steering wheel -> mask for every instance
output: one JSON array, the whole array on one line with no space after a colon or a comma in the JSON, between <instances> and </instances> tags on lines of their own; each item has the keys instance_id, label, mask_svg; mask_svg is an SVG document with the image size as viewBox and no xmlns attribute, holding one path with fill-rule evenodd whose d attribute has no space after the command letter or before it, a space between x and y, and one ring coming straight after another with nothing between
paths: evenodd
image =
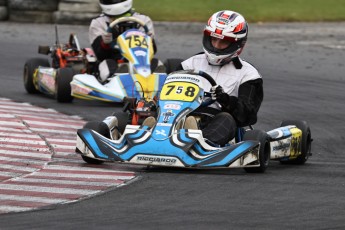
<instances>
[{"instance_id":1,"label":"steering wheel","mask_svg":"<svg viewBox=\"0 0 345 230\"><path fill-rule=\"evenodd\" d=\"M215 80L207 73L203 71L197 70L181 70L177 71L174 72L177 72L191 74L200 76L207 80L211 85L212 86L216 86L217 84ZM200 105L203 106L207 106L215 102L215 100L211 100L213 99L205 101ZM205 92L204 95L206 97L211 98L211 93L207 92Z\"/></svg>"},{"instance_id":2,"label":"steering wheel","mask_svg":"<svg viewBox=\"0 0 345 230\"><path fill-rule=\"evenodd\" d=\"M201 76L207 80L211 85L212 86L216 86L217 84L215 80L208 74L206 72L200 71L194 71L194 73L195 73L200 76Z\"/></svg>"},{"instance_id":3,"label":"steering wheel","mask_svg":"<svg viewBox=\"0 0 345 230\"><path fill-rule=\"evenodd\" d=\"M211 85L212 86L216 86L217 84L216 82L210 75L203 71L197 71L197 70L193 72L207 80ZM204 100L201 105L203 107L205 107L209 105L214 103L216 101L212 99L207 99L209 100ZM205 92L204 95L205 97L210 98L211 98L211 93L207 92Z\"/></svg>"},{"instance_id":4,"label":"steering wheel","mask_svg":"<svg viewBox=\"0 0 345 230\"><path fill-rule=\"evenodd\" d=\"M111 33L114 32L119 35L124 32L128 29L133 28L139 29L141 28L146 32L144 33L149 34L149 30L147 26L144 22L137 18L133 17L122 17L120 18L119 18L110 23L110 24L107 31Z\"/></svg>"}]
</instances>

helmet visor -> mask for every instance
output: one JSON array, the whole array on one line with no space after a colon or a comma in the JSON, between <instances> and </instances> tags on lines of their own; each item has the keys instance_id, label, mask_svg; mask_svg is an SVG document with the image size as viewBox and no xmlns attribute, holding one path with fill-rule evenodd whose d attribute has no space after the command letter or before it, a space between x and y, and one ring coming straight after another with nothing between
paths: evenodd
<instances>
[{"instance_id":1,"label":"helmet visor","mask_svg":"<svg viewBox=\"0 0 345 230\"><path fill-rule=\"evenodd\" d=\"M209 31L205 31L204 34L203 41L203 45L206 50L211 53L218 55L232 55L238 51L241 47L241 43L244 41L241 39L240 39L236 41L235 38L226 37L225 36L223 40L226 40L229 44L227 47L220 49L217 48L212 45L212 41L211 40L212 38Z\"/></svg>"},{"instance_id":2,"label":"helmet visor","mask_svg":"<svg viewBox=\"0 0 345 230\"><path fill-rule=\"evenodd\" d=\"M100 3L106 5L108 5L120 3L125 1L127 0L100 0Z\"/></svg>"}]
</instances>

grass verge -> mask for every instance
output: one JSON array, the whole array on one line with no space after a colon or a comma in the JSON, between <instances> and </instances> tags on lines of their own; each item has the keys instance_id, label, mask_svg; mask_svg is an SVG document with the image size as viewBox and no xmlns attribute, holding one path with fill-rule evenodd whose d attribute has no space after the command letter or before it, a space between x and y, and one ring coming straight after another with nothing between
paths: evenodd
<instances>
[{"instance_id":1,"label":"grass verge","mask_svg":"<svg viewBox=\"0 0 345 230\"><path fill-rule=\"evenodd\" d=\"M155 21L178 21L205 22L215 12L225 9L233 10L240 13L250 22L293 22L338 21L345 21L345 0L134 0L134 6L137 11L150 16Z\"/></svg>"}]
</instances>

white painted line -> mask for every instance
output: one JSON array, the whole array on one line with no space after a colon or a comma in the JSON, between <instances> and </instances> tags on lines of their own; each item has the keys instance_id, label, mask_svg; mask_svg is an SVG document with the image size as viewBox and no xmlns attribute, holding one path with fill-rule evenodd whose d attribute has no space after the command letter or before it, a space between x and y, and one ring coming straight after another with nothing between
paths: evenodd
<instances>
[{"instance_id":1,"label":"white painted line","mask_svg":"<svg viewBox=\"0 0 345 230\"><path fill-rule=\"evenodd\" d=\"M0 169L9 169L14 170L21 171L29 173L33 172L38 170L37 166L36 168L34 167L26 167L22 166L10 165L10 164L8 165L0 164Z\"/></svg>"},{"instance_id":2,"label":"white painted line","mask_svg":"<svg viewBox=\"0 0 345 230\"><path fill-rule=\"evenodd\" d=\"M39 174L33 173L33 175L45 176L54 177L58 177L56 178L62 177L71 178L69 179L76 178L80 178L105 179L111 179L128 180L134 178L134 176L126 176L118 175L120 176L110 175L96 175L78 174L71 174L55 173L39 172Z\"/></svg>"},{"instance_id":3,"label":"white painted line","mask_svg":"<svg viewBox=\"0 0 345 230\"><path fill-rule=\"evenodd\" d=\"M36 164L36 165L40 164L44 164L48 161L46 160L37 160L27 159L23 160L23 158L19 158L7 157L0 156L0 160L2 161L17 162L21 163L24 162L27 164Z\"/></svg>"},{"instance_id":4,"label":"white painted line","mask_svg":"<svg viewBox=\"0 0 345 230\"><path fill-rule=\"evenodd\" d=\"M43 122L36 121L32 121L24 120L30 125L28 126L33 125L39 125L43 127L52 127L50 128L59 127L69 129L78 129L82 127L83 126L77 125L73 125L69 124L69 125L57 123L42 121ZM1 120L0 122L1 124Z\"/></svg>"},{"instance_id":5,"label":"white painted line","mask_svg":"<svg viewBox=\"0 0 345 230\"><path fill-rule=\"evenodd\" d=\"M8 121L0 121L0 125L2 126L3 125L17 127L25 127L25 125L19 121L12 121L14 122Z\"/></svg>"},{"instance_id":6,"label":"white painted line","mask_svg":"<svg viewBox=\"0 0 345 230\"><path fill-rule=\"evenodd\" d=\"M22 173L7 172L4 172L0 171L0 176L9 177L14 178L12 177L17 177L23 175Z\"/></svg>"},{"instance_id":7,"label":"white painted line","mask_svg":"<svg viewBox=\"0 0 345 230\"><path fill-rule=\"evenodd\" d=\"M0 125L0 131L5 132L11 133L14 134L12 133L23 134L34 134L31 130L27 129L25 128L27 127L22 127L25 129L20 129L5 127L1 127Z\"/></svg>"},{"instance_id":8,"label":"white painted line","mask_svg":"<svg viewBox=\"0 0 345 230\"><path fill-rule=\"evenodd\" d=\"M126 171L112 170L101 168L100 168L82 167L77 165L75 166L54 165L48 165L48 166L44 168L46 169L61 170L62 172L75 171L91 171L98 172L115 173L134 173L131 171Z\"/></svg>"},{"instance_id":9,"label":"white painted line","mask_svg":"<svg viewBox=\"0 0 345 230\"><path fill-rule=\"evenodd\" d=\"M0 154L2 154L6 155L10 157L12 156L15 157L24 156L38 158L46 159L50 159L51 157L51 153L50 153L48 148L42 149L39 150L41 151L34 151L33 149L29 148L30 151L29 152L25 151L16 151L18 147L17 146L16 150L10 150L12 151L4 150L0 149Z\"/></svg>"},{"instance_id":10,"label":"white painted line","mask_svg":"<svg viewBox=\"0 0 345 230\"><path fill-rule=\"evenodd\" d=\"M65 180L44 179L43 179L35 178L19 178L15 180L12 181L28 182L29 183L47 183L48 187L50 182L51 183L65 185L80 185L99 186L115 186L119 184L120 183L112 182L113 183L107 182L103 182L85 181Z\"/></svg>"},{"instance_id":11,"label":"white painted line","mask_svg":"<svg viewBox=\"0 0 345 230\"><path fill-rule=\"evenodd\" d=\"M75 150L76 146L74 144L74 146L60 145L52 144L50 145L54 148L61 149L68 149Z\"/></svg>"},{"instance_id":12,"label":"white painted line","mask_svg":"<svg viewBox=\"0 0 345 230\"><path fill-rule=\"evenodd\" d=\"M0 137L3 136L9 137L24 138L22 139L28 138L40 140L42 140L42 139L39 135L32 133L22 133L24 132L17 133L13 133L9 130L8 132L3 132L3 130L0 130Z\"/></svg>"},{"instance_id":13,"label":"white painted line","mask_svg":"<svg viewBox=\"0 0 345 230\"><path fill-rule=\"evenodd\" d=\"M36 145L47 146L46 142L41 139L40 140L40 141L29 140L21 139L15 138L17 139L8 138L4 138L0 136L0 142L6 142L9 144L7 145L12 145L12 143L16 143L27 144L27 146L34 146ZM19 145L14 145L17 146Z\"/></svg>"},{"instance_id":14,"label":"white painted line","mask_svg":"<svg viewBox=\"0 0 345 230\"><path fill-rule=\"evenodd\" d=\"M36 132L42 133L40 132L47 133L52 133L57 134L55 133L61 134L65 134L69 135L73 136L71 135L76 135L76 131L71 131L55 130L51 129L35 128L29 128L32 130Z\"/></svg>"},{"instance_id":15,"label":"white painted line","mask_svg":"<svg viewBox=\"0 0 345 230\"><path fill-rule=\"evenodd\" d=\"M59 194L68 194L85 195L92 194L100 191L97 190L75 189L71 188L67 189L68 188L63 188L49 187L49 184L47 184L47 187L41 186L34 186L22 185L2 184L1 188L0 189L0 195L2 189L9 190L20 191L41 192L45 192Z\"/></svg>"},{"instance_id":16,"label":"white painted line","mask_svg":"<svg viewBox=\"0 0 345 230\"><path fill-rule=\"evenodd\" d=\"M24 207L8 206L4 205L0 205L0 213L3 212L12 212L27 211L35 209L36 208Z\"/></svg>"},{"instance_id":17,"label":"white painted line","mask_svg":"<svg viewBox=\"0 0 345 230\"><path fill-rule=\"evenodd\" d=\"M51 198L39 197L16 195L11 195L3 194L0 196L0 200L8 200L21 201L36 202L40 202L50 204L52 204L66 202L71 201L66 199Z\"/></svg>"}]
</instances>

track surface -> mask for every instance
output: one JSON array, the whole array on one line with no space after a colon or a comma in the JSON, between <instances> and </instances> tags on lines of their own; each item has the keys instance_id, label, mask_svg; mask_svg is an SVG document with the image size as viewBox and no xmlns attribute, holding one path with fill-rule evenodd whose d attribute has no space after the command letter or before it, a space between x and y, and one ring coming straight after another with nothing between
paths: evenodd
<instances>
[{"instance_id":1,"label":"track surface","mask_svg":"<svg viewBox=\"0 0 345 230\"><path fill-rule=\"evenodd\" d=\"M345 133L344 129L345 101L344 85L345 77L344 56L345 46L345 23L317 24L294 24L255 24L250 26L250 37L243 56L258 67L264 78L265 98L259 114L259 121L255 127L266 130L274 129L283 119L303 119L309 121L313 139L313 155L304 166L282 165L274 161L266 174L246 174L242 169L214 171L163 169L159 168L147 170L141 167L121 166L121 168L135 171L141 179L130 184L82 202L31 212L2 214L0 220L0 229L108 229L112 228L127 229L267 229L345 229ZM101 103L76 100L73 104L59 104L52 99L37 95L27 95L23 87L22 78L22 68L26 59L37 55L37 46L41 44L51 45L55 40L53 25L43 25L0 23L1 60L0 65L1 92L0 97L23 101L73 115L79 115L88 120L100 119L119 109L119 106ZM185 58L201 50L201 24L179 24L157 24L156 31L160 58L177 57ZM75 32L83 45L87 45L87 26L60 26L60 39L67 40L69 32Z\"/></svg>"}]
</instances>

